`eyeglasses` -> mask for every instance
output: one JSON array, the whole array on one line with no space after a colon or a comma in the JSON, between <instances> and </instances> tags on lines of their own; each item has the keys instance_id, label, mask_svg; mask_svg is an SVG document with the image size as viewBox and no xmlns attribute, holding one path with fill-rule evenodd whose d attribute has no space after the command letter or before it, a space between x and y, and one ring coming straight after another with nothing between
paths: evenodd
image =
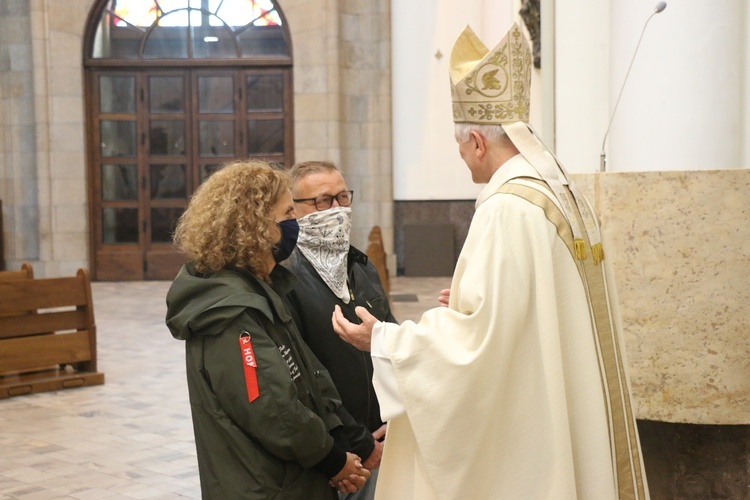
<instances>
[{"instance_id":1,"label":"eyeglasses","mask_svg":"<svg viewBox=\"0 0 750 500\"><path fill-rule=\"evenodd\" d=\"M339 206L346 207L350 206L353 200L353 190L347 190L339 193L334 196L330 195L323 195L313 198L297 199L293 199L294 202L313 202L317 210L326 210L332 207L333 201L335 199Z\"/></svg>"}]
</instances>

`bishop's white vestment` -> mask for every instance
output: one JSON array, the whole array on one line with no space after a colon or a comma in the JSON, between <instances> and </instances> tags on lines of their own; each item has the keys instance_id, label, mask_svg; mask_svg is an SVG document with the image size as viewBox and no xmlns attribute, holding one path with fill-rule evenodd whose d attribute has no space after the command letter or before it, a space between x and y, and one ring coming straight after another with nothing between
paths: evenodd
<instances>
[{"instance_id":1,"label":"bishop's white vestment","mask_svg":"<svg viewBox=\"0 0 750 500\"><path fill-rule=\"evenodd\" d=\"M375 367L374 384L389 428L375 497L380 500L539 499L584 499L649 498L631 402L615 290L603 263L593 263L590 244L587 239L588 259L576 260L571 229L556 199L534 168L519 154L501 166L477 198L476 211L454 273L449 306L428 310L418 323L378 323L373 331L372 354Z\"/></svg>"}]
</instances>

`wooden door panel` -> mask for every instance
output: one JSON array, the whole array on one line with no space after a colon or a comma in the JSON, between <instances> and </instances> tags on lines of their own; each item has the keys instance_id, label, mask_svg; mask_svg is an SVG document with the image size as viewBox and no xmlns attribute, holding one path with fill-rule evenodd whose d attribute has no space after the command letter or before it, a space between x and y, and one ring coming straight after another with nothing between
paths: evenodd
<instances>
[{"instance_id":1,"label":"wooden door panel","mask_svg":"<svg viewBox=\"0 0 750 500\"><path fill-rule=\"evenodd\" d=\"M104 281L136 281L144 279L143 264L143 253L140 247L134 247L131 251L121 250L114 252L107 249L96 251L96 279Z\"/></svg>"},{"instance_id":2,"label":"wooden door panel","mask_svg":"<svg viewBox=\"0 0 750 500\"><path fill-rule=\"evenodd\" d=\"M148 280L172 280L177 274L181 266L186 260L184 255L173 250L155 250L148 253L147 258L146 272L144 278Z\"/></svg>"},{"instance_id":3,"label":"wooden door panel","mask_svg":"<svg viewBox=\"0 0 750 500\"><path fill-rule=\"evenodd\" d=\"M235 159L251 157L288 167L293 163L293 140L291 68L248 68L207 66L187 68L102 69L90 72L86 82L89 114L90 210L92 276L98 280L173 279L185 259L172 245L172 233L194 190L220 166Z\"/></svg>"}]
</instances>

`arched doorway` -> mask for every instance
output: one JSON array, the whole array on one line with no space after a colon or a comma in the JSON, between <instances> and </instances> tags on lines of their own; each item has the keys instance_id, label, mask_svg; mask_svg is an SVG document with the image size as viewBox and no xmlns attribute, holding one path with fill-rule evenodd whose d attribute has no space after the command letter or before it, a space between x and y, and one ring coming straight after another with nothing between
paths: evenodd
<instances>
[{"instance_id":1,"label":"arched doorway","mask_svg":"<svg viewBox=\"0 0 750 500\"><path fill-rule=\"evenodd\" d=\"M87 131L90 255L92 276L98 280L172 279L184 259L171 245L171 234L193 191L216 167L235 158L253 157L288 167L293 163L292 57L289 33L283 14L273 0L106 0L95 3L87 24L84 59Z\"/></svg>"}]
</instances>

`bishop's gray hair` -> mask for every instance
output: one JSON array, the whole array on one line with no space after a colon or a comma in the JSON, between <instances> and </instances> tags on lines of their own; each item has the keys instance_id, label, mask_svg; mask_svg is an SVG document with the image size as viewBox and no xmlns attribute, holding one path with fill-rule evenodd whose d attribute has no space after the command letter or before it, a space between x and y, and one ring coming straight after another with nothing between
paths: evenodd
<instances>
[{"instance_id":1,"label":"bishop's gray hair","mask_svg":"<svg viewBox=\"0 0 750 500\"><path fill-rule=\"evenodd\" d=\"M478 132L487 139L494 142L501 142L504 136L506 135L501 125L497 124L484 124L462 123L455 123L455 137L457 141L462 143L469 139L470 133L473 130Z\"/></svg>"}]
</instances>

